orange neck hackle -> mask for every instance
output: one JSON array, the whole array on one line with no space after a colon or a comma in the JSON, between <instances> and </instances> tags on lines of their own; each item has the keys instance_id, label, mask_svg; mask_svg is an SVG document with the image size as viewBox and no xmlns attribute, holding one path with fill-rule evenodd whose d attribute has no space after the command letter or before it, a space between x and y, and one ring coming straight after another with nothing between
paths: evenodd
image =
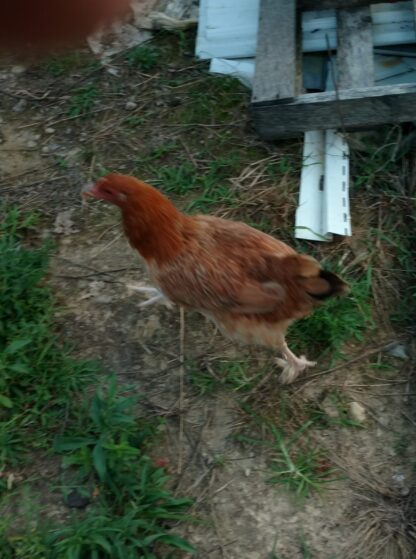
<instances>
[{"instance_id":1,"label":"orange neck hackle","mask_svg":"<svg viewBox=\"0 0 416 559\"><path fill-rule=\"evenodd\" d=\"M160 264L168 262L183 248L183 235L186 228L188 219L176 209L172 203L155 190L155 197L151 194L129 206L122 208L123 224L126 235L131 245L138 250L144 259L148 261L154 261Z\"/></svg>"},{"instance_id":2,"label":"orange neck hackle","mask_svg":"<svg viewBox=\"0 0 416 559\"><path fill-rule=\"evenodd\" d=\"M138 250L145 260L163 264L174 258L182 248L186 232L191 226L191 219L183 214L157 189L134 177L113 173L99 180L89 192L94 197L108 201L118 206L122 213L124 229L131 245Z\"/></svg>"}]
</instances>

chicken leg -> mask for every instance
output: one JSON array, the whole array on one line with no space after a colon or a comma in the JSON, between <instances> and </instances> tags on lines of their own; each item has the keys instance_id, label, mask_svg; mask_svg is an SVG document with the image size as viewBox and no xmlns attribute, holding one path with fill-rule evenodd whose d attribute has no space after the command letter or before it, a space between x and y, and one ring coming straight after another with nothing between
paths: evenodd
<instances>
[{"instance_id":1,"label":"chicken leg","mask_svg":"<svg viewBox=\"0 0 416 559\"><path fill-rule=\"evenodd\" d=\"M169 308L172 308L173 306L172 302L167 299L165 295L158 289L153 287L147 286L143 286L132 284L128 284L127 287L132 290L151 296L149 299L139 304L141 308L149 306L155 303L160 303L165 305Z\"/></svg>"},{"instance_id":2,"label":"chicken leg","mask_svg":"<svg viewBox=\"0 0 416 559\"><path fill-rule=\"evenodd\" d=\"M291 384L305 368L315 366L317 362L308 361L305 356L297 357L289 348L286 342L284 340L281 352L284 358L285 359L277 358L276 362L283 370L279 378L279 379L282 384Z\"/></svg>"}]
</instances>

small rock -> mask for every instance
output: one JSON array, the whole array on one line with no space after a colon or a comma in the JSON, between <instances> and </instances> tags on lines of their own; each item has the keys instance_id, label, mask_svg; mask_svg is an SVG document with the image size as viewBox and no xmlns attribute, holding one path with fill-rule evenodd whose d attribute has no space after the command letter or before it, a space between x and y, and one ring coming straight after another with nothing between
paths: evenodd
<instances>
[{"instance_id":1,"label":"small rock","mask_svg":"<svg viewBox=\"0 0 416 559\"><path fill-rule=\"evenodd\" d=\"M390 423L390 418L386 415L380 415L378 418L379 423L384 427L388 427ZM396 455L395 454L395 452L392 448L391 450L392 456Z\"/></svg>"},{"instance_id":2,"label":"small rock","mask_svg":"<svg viewBox=\"0 0 416 559\"><path fill-rule=\"evenodd\" d=\"M106 72L111 75L117 77L120 75L120 71L116 68L111 66L106 66Z\"/></svg>"},{"instance_id":3,"label":"small rock","mask_svg":"<svg viewBox=\"0 0 416 559\"><path fill-rule=\"evenodd\" d=\"M41 151L46 154L47 153L51 153L55 152L60 149L60 145L55 143L49 143L49 144L43 147Z\"/></svg>"},{"instance_id":4,"label":"small rock","mask_svg":"<svg viewBox=\"0 0 416 559\"><path fill-rule=\"evenodd\" d=\"M111 303L113 299L110 295L102 294L99 295L95 297L97 298L95 298L98 303L102 303L104 304Z\"/></svg>"},{"instance_id":5,"label":"small rock","mask_svg":"<svg viewBox=\"0 0 416 559\"><path fill-rule=\"evenodd\" d=\"M324 398L320 405L321 408L327 416L331 419L338 419L340 414L339 415L339 410L330 395L329 395Z\"/></svg>"},{"instance_id":6,"label":"small rock","mask_svg":"<svg viewBox=\"0 0 416 559\"><path fill-rule=\"evenodd\" d=\"M25 66L21 65L14 65L13 67L12 65L11 72L12 74L19 75L25 72L26 70Z\"/></svg>"},{"instance_id":7,"label":"small rock","mask_svg":"<svg viewBox=\"0 0 416 559\"><path fill-rule=\"evenodd\" d=\"M354 402L350 402L349 407L350 418L359 423L364 423L366 419L366 414L365 409L362 405L357 402L353 401Z\"/></svg>"},{"instance_id":8,"label":"small rock","mask_svg":"<svg viewBox=\"0 0 416 559\"><path fill-rule=\"evenodd\" d=\"M24 111L28 104L26 99L21 99L13 106L12 110L17 113Z\"/></svg>"},{"instance_id":9,"label":"small rock","mask_svg":"<svg viewBox=\"0 0 416 559\"><path fill-rule=\"evenodd\" d=\"M403 484L403 483L405 480L405 475L401 473L396 473L392 475L392 477L393 481L399 484Z\"/></svg>"},{"instance_id":10,"label":"small rock","mask_svg":"<svg viewBox=\"0 0 416 559\"><path fill-rule=\"evenodd\" d=\"M45 240L50 238L51 236L51 230L49 229L43 229L40 235L42 240Z\"/></svg>"},{"instance_id":11,"label":"small rock","mask_svg":"<svg viewBox=\"0 0 416 559\"><path fill-rule=\"evenodd\" d=\"M32 149L37 147L37 142L33 140L29 140L26 145L27 145L28 148Z\"/></svg>"},{"instance_id":12,"label":"small rock","mask_svg":"<svg viewBox=\"0 0 416 559\"><path fill-rule=\"evenodd\" d=\"M175 107L181 105L182 101L179 97L176 97L172 96L167 99L167 105L171 107Z\"/></svg>"},{"instance_id":13,"label":"small rock","mask_svg":"<svg viewBox=\"0 0 416 559\"><path fill-rule=\"evenodd\" d=\"M132 101L127 101L125 105L125 109L131 111L137 108L138 104Z\"/></svg>"},{"instance_id":14,"label":"small rock","mask_svg":"<svg viewBox=\"0 0 416 559\"><path fill-rule=\"evenodd\" d=\"M145 325L143 330L143 334L142 334L144 338L152 338L157 331L161 328L160 320L158 315L152 314L148 319Z\"/></svg>"},{"instance_id":15,"label":"small rock","mask_svg":"<svg viewBox=\"0 0 416 559\"><path fill-rule=\"evenodd\" d=\"M47 127L46 129L45 127L45 133L48 134L53 134L55 131L55 129L51 127Z\"/></svg>"},{"instance_id":16,"label":"small rock","mask_svg":"<svg viewBox=\"0 0 416 559\"><path fill-rule=\"evenodd\" d=\"M68 151L65 158L67 162L71 163L75 163L78 159L79 160L82 154L82 150L78 147L75 147Z\"/></svg>"},{"instance_id":17,"label":"small rock","mask_svg":"<svg viewBox=\"0 0 416 559\"><path fill-rule=\"evenodd\" d=\"M69 235L77 231L73 230L74 224L72 218L72 214L74 210L70 209L71 210L65 210L60 212L56 217L54 225L53 232L59 234Z\"/></svg>"},{"instance_id":18,"label":"small rock","mask_svg":"<svg viewBox=\"0 0 416 559\"><path fill-rule=\"evenodd\" d=\"M403 473L399 472L397 472L392 475L392 479L396 486L398 486L401 495L403 496L407 496L410 492L410 488L408 483L407 482L406 477Z\"/></svg>"},{"instance_id":19,"label":"small rock","mask_svg":"<svg viewBox=\"0 0 416 559\"><path fill-rule=\"evenodd\" d=\"M90 497L83 495L82 495L76 490L72 490L67 497L66 502L67 506L71 508L75 508L82 509L89 505L91 501Z\"/></svg>"},{"instance_id":20,"label":"small rock","mask_svg":"<svg viewBox=\"0 0 416 559\"><path fill-rule=\"evenodd\" d=\"M405 345L398 342L394 342L387 348L386 352L393 357L406 360L408 357L407 349Z\"/></svg>"}]
</instances>

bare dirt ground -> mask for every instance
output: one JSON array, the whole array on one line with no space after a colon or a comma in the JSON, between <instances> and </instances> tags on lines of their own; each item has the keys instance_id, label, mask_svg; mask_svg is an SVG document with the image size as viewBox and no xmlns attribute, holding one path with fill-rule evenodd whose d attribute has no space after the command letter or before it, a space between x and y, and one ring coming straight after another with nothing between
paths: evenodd
<instances>
[{"instance_id":1,"label":"bare dirt ground","mask_svg":"<svg viewBox=\"0 0 416 559\"><path fill-rule=\"evenodd\" d=\"M361 340L348 340L342 359L332 363L329 355L321 359L317 369L291 387L279 387L272 354L254 349L237 347L221 337L212 325L196 313L187 313L182 324L179 310L157 306L140 309L141 296L128 288L129 282L147 282L140 260L124 239L116 210L99 205L82 206L79 194L82 185L108 169L131 172L161 184L168 174L157 174L163 166L176 169L189 163L207 178L212 161L226 153L231 174L220 179L231 191L238 187L244 195L242 203L230 207L223 203L224 193L203 210L256 222L265 220L265 229L293 243L291 237L300 152L298 143L263 145L251 130L246 111L247 96L241 87L224 93L221 83L205 94L205 67L194 62L179 39L162 36L158 44L163 61L150 69L132 68L125 59L117 59L118 77L108 75L87 57L74 63L51 61L18 67L5 60L0 73L1 94L0 194L8 201L42 214L38 238L51 237L58 244L49 275L61 309L57 318L61 331L75 345L77 355L97 358L140 393L147 413L165 417L162 439L154 455L166 459L174 490L195 499L193 513L203 522L177 528L198 550L198 559L294 559L310 557L322 559L413 557L414 549L409 532L416 516L413 504L415 464L414 417L408 407L412 400L412 351L408 331L394 331L384 313L374 315L375 327ZM302 499L283 486L269 483L276 449L272 444L254 444L252 440L270 441L270 436L252 418L261 412L283 429L282 402L289 408L289 432L308 421L306 410L318 410L322 420L310 435L313 446L323 451L322 470L336 467L335 480ZM368 224L379 225L381 206L363 210L363 193L353 191L354 237L319 249L321 257L335 253L349 262L369 260L374 246L365 235ZM198 198L200 191L179 187L170 193L182 207ZM386 353L387 342L404 339L408 358L394 358ZM350 411L351 402L361 405L365 415L360 421ZM263 161L268 159L279 164L265 179ZM377 289L373 296L387 302L391 300ZM390 264L391 248L381 246ZM333 372L313 377L314 373L334 368ZM180 183L194 180L185 173ZM180 47L186 50L180 57L174 54Z\"/></svg>"}]
</instances>

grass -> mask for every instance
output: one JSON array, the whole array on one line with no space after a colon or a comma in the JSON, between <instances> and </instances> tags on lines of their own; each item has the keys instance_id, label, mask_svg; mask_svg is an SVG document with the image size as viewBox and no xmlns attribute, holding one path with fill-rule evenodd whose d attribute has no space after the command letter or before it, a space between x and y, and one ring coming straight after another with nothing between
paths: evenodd
<instances>
[{"instance_id":1,"label":"grass","mask_svg":"<svg viewBox=\"0 0 416 559\"><path fill-rule=\"evenodd\" d=\"M383 142L379 142L379 138L369 135L365 144L360 145L360 149L353 152L353 160L355 168L353 186L354 190L363 188L370 189L375 186L384 190L395 192L394 184L391 180L391 175L397 174L397 151L400 127L395 126L386 128L383 139Z\"/></svg>"},{"instance_id":2,"label":"grass","mask_svg":"<svg viewBox=\"0 0 416 559\"><path fill-rule=\"evenodd\" d=\"M414 163L409 155L411 133L407 138L399 125L384 129L383 134L371 139L353 153L355 194L364 197L362 193L365 187L366 204L378 203L379 209L377 219L369 221L367 239L368 251L377 267L375 277L380 286L380 290L387 299L389 308L385 311L392 326L412 336L415 331L414 313L416 306L416 288L414 258L414 249L416 238L416 204L415 189L411 167Z\"/></svg>"},{"instance_id":3,"label":"grass","mask_svg":"<svg viewBox=\"0 0 416 559\"><path fill-rule=\"evenodd\" d=\"M217 388L219 384L217 379L213 376L211 372L205 370L196 363L190 363L187 368L188 378L190 383L194 388L200 397L213 393Z\"/></svg>"},{"instance_id":4,"label":"grass","mask_svg":"<svg viewBox=\"0 0 416 559\"><path fill-rule=\"evenodd\" d=\"M246 393L253 389L265 373L265 371L261 369L254 372L249 371L247 363L243 361L221 361L213 363L209 370L200 366L196 363L191 363L188 367L188 377L190 382L195 389L199 396L211 394L221 388L229 390L235 393Z\"/></svg>"},{"instance_id":5,"label":"grass","mask_svg":"<svg viewBox=\"0 0 416 559\"><path fill-rule=\"evenodd\" d=\"M400 434L402 435L398 435L394 443L393 448L394 451L396 455L401 456L406 456L411 443L409 436L405 434Z\"/></svg>"},{"instance_id":6,"label":"grass","mask_svg":"<svg viewBox=\"0 0 416 559\"><path fill-rule=\"evenodd\" d=\"M154 433L154 428L150 423L139 419L136 412L137 398L123 395L113 376L107 387L99 389L88 406L83 406L81 417L74 425L71 433L66 436L57 438L54 444L54 451L64 453L63 467L73 476L73 468L76 467L76 487L87 491L92 478L97 485L98 495L95 500L94 509L70 525L57 529L54 534L57 551L70 557L76 550L79 557L91 557L97 549L105 557L134 557L138 556L155 557L154 546L161 543L190 552L194 549L181 538L172 534L165 526L166 522L186 519L184 512L191 503L188 499L177 498L166 489L168 478L163 468L158 468L149 456L143 451Z\"/></svg>"},{"instance_id":7,"label":"grass","mask_svg":"<svg viewBox=\"0 0 416 559\"><path fill-rule=\"evenodd\" d=\"M334 475L335 471L323 450L316 447L313 441L300 441L305 433L314 423L310 421L305 423L289 437L285 437L283 431L272 425L269 428L273 436L276 453L276 457L271 460L271 476L268 483L283 485L300 497L307 497L313 492L320 492L324 484L335 481Z\"/></svg>"},{"instance_id":8,"label":"grass","mask_svg":"<svg viewBox=\"0 0 416 559\"><path fill-rule=\"evenodd\" d=\"M372 297L372 274L370 266L367 271L350 278L343 276L349 282L351 290L347 296L327 301L324 305L317 308L311 316L298 321L290 328L288 338L291 347L298 352L307 352L312 356L325 355L330 354L333 362L343 356L343 345L352 339L362 343L367 332L375 328L371 301Z\"/></svg>"},{"instance_id":9,"label":"grass","mask_svg":"<svg viewBox=\"0 0 416 559\"><path fill-rule=\"evenodd\" d=\"M54 326L54 300L45 282L50 246L27 247L23 241L27 230L33 227L35 221L32 216L23 216L17 209L3 210L0 231L0 275L1 279L0 332L1 365L0 428L0 545L2 558L82 559L86 557L126 559L136 557L155 559L166 550L178 549L193 553L193 548L184 540L170 531L170 523L188 519L185 513L191 501L173 495L167 488L168 478L164 469L157 466L148 453L156 435L157 423L143 418L137 397L129 396L130 387L120 387L112 375L98 383L99 365L73 359L68 348L63 344ZM71 493L86 497L87 511L66 517L66 522L58 522L47 517L47 511L39 510L38 521L20 524L18 517L7 515L7 505L13 493L21 494L19 500L33 510L30 479L23 471L31 466L23 460L32 458L35 450L39 459L48 460L52 456L63 456L63 478L55 480L67 502ZM99 387L89 396L94 381ZM45 492L53 494L56 490L49 486Z\"/></svg>"},{"instance_id":10,"label":"grass","mask_svg":"<svg viewBox=\"0 0 416 559\"><path fill-rule=\"evenodd\" d=\"M194 123L209 124L215 121L221 122L225 125L231 123L236 107L243 109L243 105L245 106L247 95L246 89L235 78L206 75L203 79L195 80L188 85L186 93L186 103L182 103L176 112L171 117L171 122L178 122L182 124L190 124Z\"/></svg>"},{"instance_id":11,"label":"grass","mask_svg":"<svg viewBox=\"0 0 416 559\"><path fill-rule=\"evenodd\" d=\"M148 72L154 69L158 64L161 55L160 51L156 46L150 45L141 45L143 46L138 46L131 49L126 56L126 59L129 66L137 68L143 72Z\"/></svg>"},{"instance_id":12,"label":"grass","mask_svg":"<svg viewBox=\"0 0 416 559\"><path fill-rule=\"evenodd\" d=\"M334 414L328 414L324 406L314 407L310 410L310 416L316 420L317 420L317 428L327 428L332 426L336 426L348 428L363 428L362 424L350 418L348 404L344 395L339 390L332 390L326 395L325 400L335 412Z\"/></svg>"},{"instance_id":13,"label":"grass","mask_svg":"<svg viewBox=\"0 0 416 559\"><path fill-rule=\"evenodd\" d=\"M181 196L188 196L189 200L185 209L189 212L199 212L206 213L213 207L220 205L232 206L238 199L237 194L228 180L233 174L235 166L235 154L231 153L212 161L204 170L199 168L189 161L180 161L176 166L149 164L146 168L151 177L150 182L159 187L168 195ZM159 149L158 156L165 155L166 151ZM140 165L143 169L143 161Z\"/></svg>"},{"instance_id":14,"label":"grass","mask_svg":"<svg viewBox=\"0 0 416 559\"><path fill-rule=\"evenodd\" d=\"M398 280L400 287L400 297L398 297L390 315L390 319L393 325L397 325L403 327L410 332L414 332L414 310L416 307L416 288L414 258L414 248L416 240L416 219L412 211L412 202L405 215L407 223L398 228L394 222L397 217L394 212L389 218L390 226L389 231L371 230L372 236L375 242L380 242L387 247L394 255L396 271L400 271Z\"/></svg>"},{"instance_id":15,"label":"grass","mask_svg":"<svg viewBox=\"0 0 416 559\"><path fill-rule=\"evenodd\" d=\"M89 54L87 55L86 55L77 51L59 55L54 55L47 58L42 65L42 69L56 78L62 77L69 73L76 71L90 71L96 68L99 68L99 63L94 56Z\"/></svg>"},{"instance_id":16,"label":"grass","mask_svg":"<svg viewBox=\"0 0 416 559\"><path fill-rule=\"evenodd\" d=\"M47 434L57 428L62 420L64 407L70 398L88 384L96 367L92 363L75 361L63 347L58 333L54 331L53 322L54 304L49 288L41 282L47 270L50 248L47 244L30 250L21 244L21 235L35 224L32 216L22 218L16 209L4 213L0 228L0 374L0 454L2 458L1 471L7 463L17 461L20 447L40 448L45 446Z\"/></svg>"},{"instance_id":17,"label":"grass","mask_svg":"<svg viewBox=\"0 0 416 559\"><path fill-rule=\"evenodd\" d=\"M67 113L69 117L82 117L86 118L90 115L94 108L99 95L98 90L93 84L90 84L75 90L70 99Z\"/></svg>"},{"instance_id":18,"label":"grass","mask_svg":"<svg viewBox=\"0 0 416 559\"><path fill-rule=\"evenodd\" d=\"M278 421L272 421L257 413L248 404L240 404L255 428L261 427L262 437L259 439L251 435L239 434L235 435L236 440L244 444L267 448L270 454L268 483L272 485L280 485L301 498L306 498L312 494L321 492L323 486L336 480L334 475L336 471L332 466L326 451L317 445L311 435L311 431L318 419L316 416L306 420L294 427L291 420L292 410L288 409L286 400L282 398L280 410L280 417Z\"/></svg>"},{"instance_id":19,"label":"grass","mask_svg":"<svg viewBox=\"0 0 416 559\"><path fill-rule=\"evenodd\" d=\"M304 535L299 538L299 551L301 554L302 559L312 559L312 553ZM290 559L286 556L283 556L276 553L277 538L276 538L273 551L268 555L267 559ZM335 559L334 557L330 559Z\"/></svg>"},{"instance_id":20,"label":"grass","mask_svg":"<svg viewBox=\"0 0 416 559\"><path fill-rule=\"evenodd\" d=\"M370 472L363 468L356 467L349 472L355 499L355 510L351 525L352 535L349 546L344 552L345 559L365 558L372 559L398 559L414 557L416 545L415 531L416 525L416 492L414 486L405 494L387 482L374 472Z\"/></svg>"}]
</instances>

